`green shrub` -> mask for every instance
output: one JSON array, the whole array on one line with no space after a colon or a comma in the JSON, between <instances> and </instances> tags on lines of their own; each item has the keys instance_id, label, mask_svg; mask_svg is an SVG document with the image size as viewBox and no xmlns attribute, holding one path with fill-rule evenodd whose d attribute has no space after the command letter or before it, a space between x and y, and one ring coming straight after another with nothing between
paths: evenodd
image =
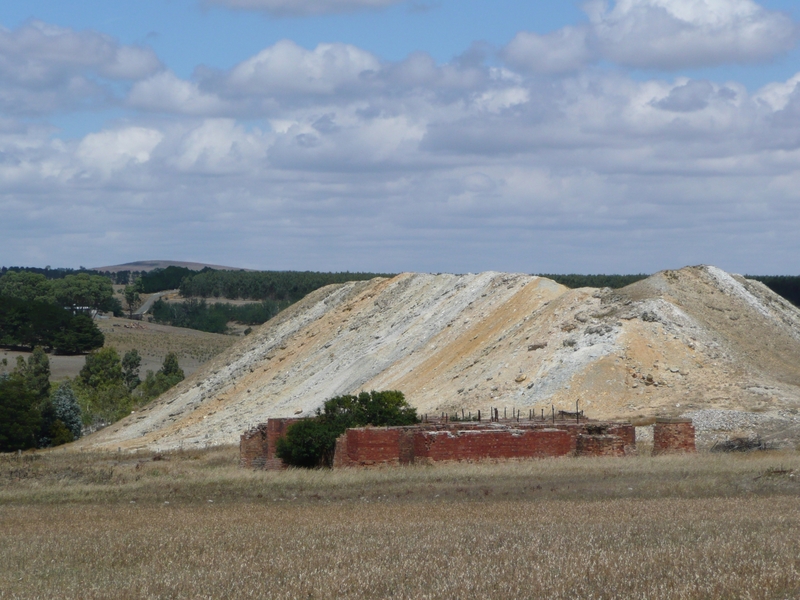
<instances>
[{"instance_id":1,"label":"green shrub","mask_svg":"<svg viewBox=\"0 0 800 600\"><path fill-rule=\"evenodd\" d=\"M416 410L409 405L400 391L373 391L369 393L363 392L357 395L342 395L326 401L323 407L318 409L315 417L297 422L288 428L286 436L278 440L276 447L276 455L289 465L308 468L332 465L336 439L349 428L369 425L378 426L391 426L410 425L418 422Z\"/></svg>"},{"instance_id":2,"label":"green shrub","mask_svg":"<svg viewBox=\"0 0 800 600\"><path fill-rule=\"evenodd\" d=\"M289 427L285 436L277 441L277 456L290 465L306 468L312 468L332 465L336 439L345 430L340 430L317 418L313 418L298 422Z\"/></svg>"}]
</instances>

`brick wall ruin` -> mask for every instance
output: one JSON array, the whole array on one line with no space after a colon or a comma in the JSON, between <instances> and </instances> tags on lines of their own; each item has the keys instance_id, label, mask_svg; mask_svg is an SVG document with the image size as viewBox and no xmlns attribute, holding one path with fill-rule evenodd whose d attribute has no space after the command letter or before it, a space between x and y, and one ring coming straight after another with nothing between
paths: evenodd
<instances>
[{"instance_id":1,"label":"brick wall ruin","mask_svg":"<svg viewBox=\"0 0 800 600\"><path fill-rule=\"evenodd\" d=\"M579 456L625 456L625 443L622 437L617 435L603 434L578 434L576 442L576 454Z\"/></svg>"},{"instance_id":2,"label":"brick wall ruin","mask_svg":"<svg viewBox=\"0 0 800 600\"><path fill-rule=\"evenodd\" d=\"M681 452L695 452L695 429L691 419L675 418L658 418L653 427L653 455Z\"/></svg>"},{"instance_id":3,"label":"brick wall ruin","mask_svg":"<svg viewBox=\"0 0 800 600\"><path fill-rule=\"evenodd\" d=\"M283 461L276 457L276 448L277 440L285 435L289 426L300 419L294 418L282 418L278 419L270 419L265 423L260 424L240 435L240 466L251 468L262 468L271 470L285 468Z\"/></svg>"},{"instance_id":4,"label":"brick wall ruin","mask_svg":"<svg viewBox=\"0 0 800 600\"><path fill-rule=\"evenodd\" d=\"M571 439L569 433L563 430L538 428L540 429L469 430L419 431L414 434L414 461L427 462L454 461L469 461L485 459L541 458L564 456L571 453Z\"/></svg>"},{"instance_id":5,"label":"brick wall ruin","mask_svg":"<svg viewBox=\"0 0 800 600\"><path fill-rule=\"evenodd\" d=\"M466 422L428 423L404 427L367 427L350 429L337 440L333 468L353 466L401 465L417 462L463 461L567 456L620 456L635 450L635 428L627 423L567 422L522 422L510 421L487 423ZM283 462L274 456L277 440L285 434L288 427L299 419L271 419L266 423L254 428L242 435L240 442L240 464L245 467L273 469L285 468Z\"/></svg>"}]
</instances>

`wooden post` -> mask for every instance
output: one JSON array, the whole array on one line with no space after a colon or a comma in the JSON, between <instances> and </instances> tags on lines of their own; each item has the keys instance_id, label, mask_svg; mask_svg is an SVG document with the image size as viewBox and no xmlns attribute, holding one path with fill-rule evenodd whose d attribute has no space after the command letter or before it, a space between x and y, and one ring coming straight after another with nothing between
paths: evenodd
<instances>
[{"instance_id":1,"label":"wooden post","mask_svg":"<svg viewBox=\"0 0 800 600\"><path fill-rule=\"evenodd\" d=\"M555 420L554 405L551 405L552 416L552 420L553 424L555 424Z\"/></svg>"},{"instance_id":2,"label":"wooden post","mask_svg":"<svg viewBox=\"0 0 800 600\"><path fill-rule=\"evenodd\" d=\"M579 399L577 400L576 401L576 423L580 423L579 403Z\"/></svg>"},{"instance_id":3,"label":"wooden post","mask_svg":"<svg viewBox=\"0 0 800 600\"><path fill-rule=\"evenodd\" d=\"M479 408L478 413L478 422L482 421L481 420L481 412Z\"/></svg>"},{"instance_id":4,"label":"wooden post","mask_svg":"<svg viewBox=\"0 0 800 600\"><path fill-rule=\"evenodd\" d=\"M504 407L504 420L507 420L507 407Z\"/></svg>"}]
</instances>

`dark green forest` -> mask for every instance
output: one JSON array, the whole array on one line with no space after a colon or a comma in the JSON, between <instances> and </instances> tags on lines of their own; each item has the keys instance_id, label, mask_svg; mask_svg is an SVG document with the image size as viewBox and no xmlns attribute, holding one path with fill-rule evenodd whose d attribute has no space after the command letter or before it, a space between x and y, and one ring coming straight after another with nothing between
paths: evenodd
<instances>
[{"instance_id":1,"label":"dark green forest","mask_svg":"<svg viewBox=\"0 0 800 600\"><path fill-rule=\"evenodd\" d=\"M265 300L259 303L248 304L239 306L223 303L208 304L205 300L191 299L181 303L169 303L162 300L155 301L151 311L154 321L158 323L195 329L212 333L225 333L227 329L227 323L232 321L248 325L259 325L269 320L292 303L288 301Z\"/></svg>"},{"instance_id":2,"label":"dark green forest","mask_svg":"<svg viewBox=\"0 0 800 600\"><path fill-rule=\"evenodd\" d=\"M28 301L0 295L0 346L32 349L38 345L61 354L75 354L88 352L103 345L104 337L90 317L81 314L73 315L70 311L46 302Z\"/></svg>"},{"instance_id":3,"label":"dark green forest","mask_svg":"<svg viewBox=\"0 0 800 600\"><path fill-rule=\"evenodd\" d=\"M220 297L231 299L256 300L270 300L296 302L313 291L327 285L355 281L369 280L378 277L391 277L391 274L340 272L336 273L281 271L224 271L204 270L184 279L179 288L182 296L207 298Z\"/></svg>"},{"instance_id":4,"label":"dark green forest","mask_svg":"<svg viewBox=\"0 0 800 600\"><path fill-rule=\"evenodd\" d=\"M156 269L148 273L142 274L137 281L137 287L138 291L149 294L169 290L178 289L182 282L186 278L190 278L199 272L184 267L170 266L163 269Z\"/></svg>"},{"instance_id":5,"label":"dark green forest","mask_svg":"<svg viewBox=\"0 0 800 600\"><path fill-rule=\"evenodd\" d=\"M553 280L560 284L572 289L586 287L602 288L607 287L614 289L622 288L650 276L646 274L626 275L613 275L598 274L592 275L570 274L535 274Z\"/></svg>"}]
</instances>

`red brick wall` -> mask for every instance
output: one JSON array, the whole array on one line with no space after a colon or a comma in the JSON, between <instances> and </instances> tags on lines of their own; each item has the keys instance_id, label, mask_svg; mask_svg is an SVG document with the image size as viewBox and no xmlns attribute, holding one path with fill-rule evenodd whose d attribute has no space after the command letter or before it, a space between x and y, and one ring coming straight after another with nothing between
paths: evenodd
<instances>
[{"instance_id":1,"label":"red brick wall","mask_svg":"<svg viewBox=\"0 0 800 600\"><path fill-rule=\"evenodd\" d=\"M625 456L625 442L621 436L605 434L596 435L582 434L578 434L576 442L576 454L579 456Z\"/></svg>"},{"instance_id":2,"label":"red brick wall","mask_svg":"<svg viewBox=\"0 0 800 600\"><path fill-rule=\"evenodd\" d=\"M653 455L678 452L695 452L695 429L690 419L658 419L655 424L653 430Z\"/></svg>"},{"instance_id":3,"label":"red brick wall","mask_svg":"<svg viewBox=\"0 0 800 600\"><path fill-rule=\"evenodd\" d=\"M571 438L565 430L545 429L536 430L484 430L462 431L418 431L414 437L414 447L415 461L447 461L479 460L488 458L497 459L546 457L564 456L571 453Z\"/></svg>"},{"instance_id":4,"label":"red brick wall","mask_svg":"<svg viewBox=\"0 0 800 600\"><path fill-rule=\"evenodd\" d=\"M401 430L397 428L357 428L346 431L346 441L341 447L345 454L338 462L343 466L366 466L380 464L400 464L400 444Z\"/></svg>"}]
</instances>

